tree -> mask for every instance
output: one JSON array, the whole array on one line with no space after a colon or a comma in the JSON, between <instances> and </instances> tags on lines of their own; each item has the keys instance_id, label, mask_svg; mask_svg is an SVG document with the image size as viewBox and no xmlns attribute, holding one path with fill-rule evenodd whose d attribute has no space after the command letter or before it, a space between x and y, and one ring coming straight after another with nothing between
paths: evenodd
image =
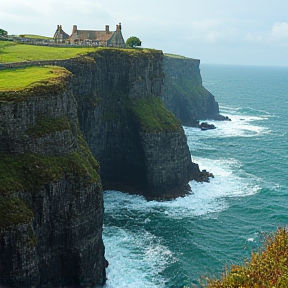
<instances>
[{"instance_id":1,"label":"tree","mask_svg":"<svg viewBox=\"0 0 288 288\"><path fill-rule=\"evenodd\" d=\"M3 30L4 29L0 29L0 36L5 36L5 38L8 34L7 31Z\"/></svg>"},{"instance_id":2,"label":"tree","mask_svg":"<svg viewBox=\"0 0 288 288\"><path fill-rule=\"evenodd\" d=\"M142 43L138 37L133 36L131 37L126 40L126 44L128 47L132 47L141 46Z\"/></svg>"}]
</instances>

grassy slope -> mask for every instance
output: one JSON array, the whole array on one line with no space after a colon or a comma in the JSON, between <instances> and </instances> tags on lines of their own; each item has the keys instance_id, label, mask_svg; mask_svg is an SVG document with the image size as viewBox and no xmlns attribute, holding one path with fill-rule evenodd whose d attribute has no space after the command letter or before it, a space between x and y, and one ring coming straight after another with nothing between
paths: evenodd
<instances>
[{"instance_id":1,"label":"grassy slope","mask_svg":"<svg viewBox=\"0 0 288 288\"><path fill-rule=\"evenodd\" d=\"M35 39L50 40L51 40L54 38L40 35L26 34L22 35L26 38Z\"/></svg>"},{"instance_id":2,"label":"grassy slope","mask_svg":"<svg viewBox=\"0 0 288 288\"><path fill-rule=\"evenodd\" d=\"M16 69L12 69L0 70L0 101L10 101L14 102L25 101L28 97L33 96L38 96L51 95L55 94L60 93L66 89L67 83L66 79L72 75L69 71L62 67L52 66L47 66L43 67L29 67Z\"/></svg>"},{"instance_id":3,"label":"grassy slope","mask_svg":"<svg viewBox=\"0 0 288 288\"><path fill-rule=\"evenodd\" d=\"M110 49L115 49L120 50L133 56L139 55L142 53L151 53L157 50L149 49L126 49L112 48L108 48L98 47L100 48L92 47L69 47L65 46L61 47L53 47L41 46L33 45L21 44L14 42L0 41L0 63L5 63L18 62L38 60L53 60L68 59L82 55L86 55L90 52L94 52L99 50Z\"/></svg>"},{"instance_id":4,"label":"grassy slope","mask_svg":"<svg viewBox=\"0 0 288 288\"><path fill-rule=\"evenodd\" d=\"M19 62L25 61L42 60L50 60L67 59L75 57L81 55L86 54L93 51L98 48L86 47L81 47L77 48L73 47L54 47L40 46L32 45L20 44L13 42L0 41L0 63Z\"/></svg>"},{"instance_id":5,"label":"grassy slope","mask_svg":"<svg viewBox=\"0 0 288 288\"><path fill-rule=\"evenodd\" d=\"M16 69L12 69L0 70L0 92L14 90L20 90L37 85L39 85L39 82L55 81L57 79L61 76L63 76L70 73L65 69L60 67L52 66L46 66L44 67L31 67Z\"/></svg>"}]
</instances>

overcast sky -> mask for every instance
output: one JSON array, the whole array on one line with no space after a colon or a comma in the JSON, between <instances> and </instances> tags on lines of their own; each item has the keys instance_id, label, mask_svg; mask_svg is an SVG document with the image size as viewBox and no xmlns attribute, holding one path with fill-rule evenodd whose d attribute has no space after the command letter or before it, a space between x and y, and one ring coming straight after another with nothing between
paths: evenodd
<instances>
[{"instance_id":1,"label":"overcast sky","mask_svg":"<svg viewBox=\"0 0 288 288\"><path fill-rule=\"evenodd\" d=\"M38 34L52 37L56 29L57 24L62 24L64 31L70 35L74 24L78 25L78 29L91 29L99 30L104 29L105 25L110 25L110 30L115 30L116 25L121 21L123 35L125 39L131 36L138 36L142 41L143 47L149 47L163 50L164 52L178 54L193 58L200 59L201 63L288 66L288 0L179 0L175 1L167 0L125 0L119 1L111 0L1 0L0 11L0 28L7 30L9 34Z\"/></svg>"}]
</instances>

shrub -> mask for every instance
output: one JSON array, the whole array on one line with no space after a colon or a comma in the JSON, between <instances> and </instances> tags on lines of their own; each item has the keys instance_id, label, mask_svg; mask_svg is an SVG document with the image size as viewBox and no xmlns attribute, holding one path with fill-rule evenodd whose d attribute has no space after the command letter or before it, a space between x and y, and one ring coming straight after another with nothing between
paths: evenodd
<instances>
[{"instance_id":1,"label":"shrub","mask_svg":"<svg viewBox=\"0 0 288 288\"><path fill-rule=\"evenodd\" d=\"M237 265L231 267L230 270L223 274L222 279L214 280L208 279L208 284L207 288L288 288L288 230L284 228L279 228L274 235L268 237L263 251L260 251L252 254L251 260L246 262L243 266Z\"/></svg>"},{"instance_id":2,"label":"shrub","mask_svg":"<svg viewBox=\"0 0 288 288\"><path fill-rule=\"evenodd\" d=\"M133 36L131 37L130 37L126 40L126 44L128 47L132 47L141 46L142 43L138 37Z\"/></svg>"}]
</instances>

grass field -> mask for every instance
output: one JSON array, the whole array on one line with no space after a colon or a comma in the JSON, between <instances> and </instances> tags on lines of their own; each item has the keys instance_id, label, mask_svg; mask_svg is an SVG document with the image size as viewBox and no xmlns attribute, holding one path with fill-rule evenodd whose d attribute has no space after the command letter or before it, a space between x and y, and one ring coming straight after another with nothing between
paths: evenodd
<instances>
[{"instance_id":1,"label":"grass field","mask_svg":"<svg viewBox=\"0 0 288 288\"><path fill-rule=\"evenodd\" d=\"M52 60L67 59L75 57L81 55L86 54L89 52L95 51L98 48L88 47L81 47L77 48L73 47L52 47L31 45L21 44L13 42L0 41L0 63L20 62L24 61L43 60Z\"/></svg>"},{"instance_id":2,"label":"grass field","mask_svg":"<svg viewBox=\"0 0 288 288\"><path fill-rule=\"evenodd\" d=\"M51 37L43 36L39 35L25 34L22 35L26 38L35 39L51 40L54 38Z\"/></svg>"},{"instance_id":3,"label":"grass field","mask_svg":"<svg viewBox=\"0 0 288 288\"><path fill-rule=\"evenodd\" d=\"M173 58L182 59L190 59L190 58L183 56L175 54L165 53L164 54L165 56Z\"/></svg>"},{"instance_id":4,"label":"grass field","mask_svg":"<svg viewBox=\"0 0 288 288\"><path fill-rule=\"evenodd\" d=\"M21 90L27 88L31 88L38 83L44 81L48 82L52 80L52 81L59 77L67 75L68 71L62 67L50 66L46 66L44 67L30 67L18 69L14 69L0 70L0 93L5 91L9 91L13 90L14 91Z\"/></svg>"}]
</instances>

